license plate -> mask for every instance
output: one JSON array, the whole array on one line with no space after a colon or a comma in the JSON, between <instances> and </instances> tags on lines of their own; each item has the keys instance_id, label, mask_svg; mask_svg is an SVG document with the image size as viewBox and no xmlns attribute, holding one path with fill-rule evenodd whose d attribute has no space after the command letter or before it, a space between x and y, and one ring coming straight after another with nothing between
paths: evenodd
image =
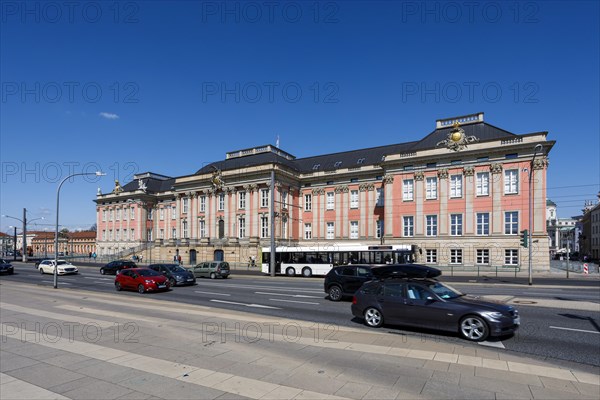
<instances>
[{"instance_id":1,"label":"license plate","mask_svg":"<svg viewBox=\"0 0 600 400\"><path fill-rule=\"evenodd\" d=\"M156 286L158 286L158 288L164 288L167 286L164 284L160 284Z\"/></svg>"},{"instance_id":2,"label":"license plate","mask_svg":"<svg viewBox=\"0 0 600 400\"><path fill-rule=\"evenodd\" d=\"M193 280L193 278L191 278L187 279L188 282L192 282Z\"/></svg>"},{"instance_id":3,"label":"license plate","mask_svg":"<svg viewBox=\"0 0 600 400\"><path fill-rule=\"evenodd\" d=\"M514 320L514 324L516 325L520 325L520 317L516 317Z\"/></svg>"}]
</instances>

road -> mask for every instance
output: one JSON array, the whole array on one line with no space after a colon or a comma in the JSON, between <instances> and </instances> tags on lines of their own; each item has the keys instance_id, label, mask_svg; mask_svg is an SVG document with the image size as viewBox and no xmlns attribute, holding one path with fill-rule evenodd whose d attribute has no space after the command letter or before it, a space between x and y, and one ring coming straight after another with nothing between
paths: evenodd
<instances>
[{"instance_id":1,"label":"road","mask_svg":"<svg viewBox=\"0 0 600 400\"><path fill-rule=\"evenodd\" d=\"M600 366L600 355L598 349L600 341L600 293L597 281L568 281L568 287L545 284L532 287L520 284L502 284L483 281L471 282L467 279L449 278L452 286L468 294L510 301L517 306L521 315L522 327L515 336L472 345L504 348L508 351L544 359L553 359L587 365ZM336 326L348 326L363 329L369 329L351 315L349 300L336 303L326 299L320 278L311 279L279 277L275 278L234 274L230 279L222 280L199 279L197 285L177 288L168 292L147 295L155 299L162 298L178 302L254 313L284 318L291 318L314 322L324 334L334 334ZM112 293L116 298L126 296L141 296L135 292L115 292L114 287L114 277L100 275L97 267L81 267L78 275L59 277L59 287ZM1 284L12 281L36 284L51 288L53 283L52 275L40 275L33 265L16 263L14 275L0 277ZM392 334L419 338L423 341L442 342L465 345L465 341L452 334L387 326L382 329Z\"/></svg>"}]
</instances>

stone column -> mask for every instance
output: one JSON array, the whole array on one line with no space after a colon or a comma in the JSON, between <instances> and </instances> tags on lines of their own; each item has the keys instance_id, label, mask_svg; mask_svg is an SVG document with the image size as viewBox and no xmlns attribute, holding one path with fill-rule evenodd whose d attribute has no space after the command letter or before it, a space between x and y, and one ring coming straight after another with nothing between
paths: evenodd
<instances>
[{"instance_id":1,"label":"stone column","mask_svg":"<svg viewBox=\"0 0 600 400\"><path fill-rule=\"evenodd\" d=\"M545 231L545 219L546 215L545 200L544 184L546 181L546 169L548 165L548 157L541 157L535 159L533 166L532 184L534 192L533 193L533 221L534 221L532 234L543 234Z\"/></svg>"},{"instance_id":2,"label":"stone column","mask_svg":"<svg viewBox=\"0 0 600 400\"><path fill-rule=\"evenodd\" d=\"M502 185L502 174L503 168L500 163L495 163L490 166L491 177L492 201L492 226L491 233L494 235L499 235L503 234L504 224L501 202L503 190Z\"/></svg>"},{"instance_id":3,"label":"stone column","mask_svg":"<svg viewBox=\"0 0 600 400\"><path fill-rule=\"evenodd\" d=\"M383 179L384 187L384 237L393 237L394 228L393 219L393 186L394 176L390 175L386 175Z\"/></svg>"},{"instance_id":4,"label":"stone column","mask_svg":"<svg viewBox=\"0 0 600 400\"><path fill-rule=\"evenodd\" d=\"M250 212L252 221L251 226L251 237L259 237L259 196L258 187L255 183L250 186L251 199L252 203Z\"/></svg>"},{"instance_id":5,"label":"stone column","mask_svg":"<svg viewBox=\"0 0 600 400\"><path fill-rule=\"evenodd\" d=\"M335 238L337 239L342 237L343 233L342 226L341 227L342 221L342 191L341 186L334 187L335 205L335 213L336 217L335 224Z\"/></svg>"},{"instance_id":6,"label":"stone column","mask_svg":"<svg viewBox=\"0 0 600 400\"><path fill-rule=\"evenodd\" d=\"M414 219L414 227L413 225L414 232L414 236L422 236L424 233L424 216L423 212L424 208L425 191L424 184L424 173L421 171L419 171L414 173L415 189L414 197L415 196L416 207ZM402 230L402 221L399 221Z\"/></svg>"},{"instance_id":7,"label":"stone column","mask_svg":"<svg viewBox=\"0 0 600 400\"><path fill-rule=\"evenodd\" d=\"M326 192L325 188L321 188L319 191L319 212L320 228L319 237L325 239L326 237L326 224L325 220L326 206Z\"/></svg>"},{"instance_id":8,"label":"stone column","mask_svg":"<svg viewBox=\"0 0 600 400\"><path fill-rule=\"evenodd\" d=\"M465 196L465 200L466 208L465 206L464 224L463 235L472 235L475 233L474 228L474 213L473 209L474 197L474 169L472 166L468 166L463 169L464 181Z\"/></svg>"},{"instance_id":9,"label":"stone column","mask_svg":"<svg viewBox=\"0 0 600 400\"><path fill-rule=\"evenodd\" d=\"M448 179L448 170L444 168L438 171L438 186L440 198L440 209L438 217L438 236L448 236L448 196L449 198L448 187L449 184Z\"/></svg>"},{"instance_id":10,"label":"stone column","mask_svg":"<svg viewBox=\"0 0 600 400\"><path fill-rule=\"evenodd\" d=\"M369 236L368 233L367 217L368 219L367 212L367 208L368 204L367 197L368 183L364 183L359 185L359 208L360 212L359 229L359 237L362 239Z\"/></svg>"},{"instance_id":11,"label":"stone column","mask_svg":"<svg viewBox=\"0 0 600 400\"><path fill-rule=\"evenodd\" d=\"M372 238L375 236L376 230L374 212L368 210L367 214L368 232L368 237ZM374 184L369 184L367 188L368 192L368 199L369 205L368 203L369 210L373 210L375 206L376 202L376 194L377 192ZM382 185L383 194L385 191Z\"/></svg>"},{"instance_id":12,"label":"stone column","mask_svg":"<svg viewBox=\"0 0 600 400\"><path fill-rule=\"evenodd\" d=\"M198 239L197 228L198 208L197 192L190 192L190 202L189 219L190 221L189 226L190 232L189 237L193 239Z\"/></svg>"}]
</instances>

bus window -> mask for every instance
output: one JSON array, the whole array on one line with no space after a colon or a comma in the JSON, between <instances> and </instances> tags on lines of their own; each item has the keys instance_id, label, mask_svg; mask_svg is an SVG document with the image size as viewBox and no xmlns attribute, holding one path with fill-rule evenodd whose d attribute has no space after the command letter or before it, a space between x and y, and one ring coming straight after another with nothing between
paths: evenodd
<instances>
[{"instance_id":1,"label":"bus window","mask_svg":"<svg viewBox=\"0 0 600 400\"><path fill-rule=\"evenodd\" d=\"M268 252L263 252L262 255L262 262L266 264L270 263L270 253Z\"/></svg>"},{"instance_id":2,"label":"bus window","mask_svg":"<svg viewBox=\"0 0 600 400\"><path fill-rule=\"evenodd\" d=\"M353 264L357 264L359 261L359 253L361 252L349 252L348 259L348 263Z\"/></svg>"}]
</instances>

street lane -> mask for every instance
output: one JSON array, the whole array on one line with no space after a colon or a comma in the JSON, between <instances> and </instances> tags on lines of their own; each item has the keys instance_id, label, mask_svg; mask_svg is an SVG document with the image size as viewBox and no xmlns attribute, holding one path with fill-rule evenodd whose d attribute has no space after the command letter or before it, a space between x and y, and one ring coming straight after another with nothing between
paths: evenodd
<instances>
[{"instance_id":1,"label":"street lane","mask_svg":"<svg viewBox=\"0 0 600 400\"><path fill-rule=\"evenodd\" d=\"M196 286L177 287L168 292L148 295L154 298L163 298L183 303L255 313L283 318L300 319L326 325L350 326L361 329L369 329L350 315L350 301L330 302L323 291L323 279L261 278L240 277L233 274L230 279L198 279ZM504 347L508 350L544 358L552 358L593 365L600 365L598 354L598 335L590 332L600 332L599 312L519 305L522 322L521 328L514 337L491 341L486 345ZM579 288L534 288L487 284L479 285L453 281L452 286L464 292L475 295L501 295L577 302L584 301L598 303L598 289L593 287ZM114 277L100 275L97 268L81 268L79 275L59 276L59 287L88 290L113 294L117 300L126 296L141 296L135 292L125 292L117 293L114 289ZM457 343L467 345L465 341L451 334L387 326L381 330L391 334L418 337L424 341ZM40 275L33 266L17 265L14 276L1 276L0 283L4 284L12 280L40 285L51 289L53 283L51 275Z\"/></svg>"}]
</instances>

